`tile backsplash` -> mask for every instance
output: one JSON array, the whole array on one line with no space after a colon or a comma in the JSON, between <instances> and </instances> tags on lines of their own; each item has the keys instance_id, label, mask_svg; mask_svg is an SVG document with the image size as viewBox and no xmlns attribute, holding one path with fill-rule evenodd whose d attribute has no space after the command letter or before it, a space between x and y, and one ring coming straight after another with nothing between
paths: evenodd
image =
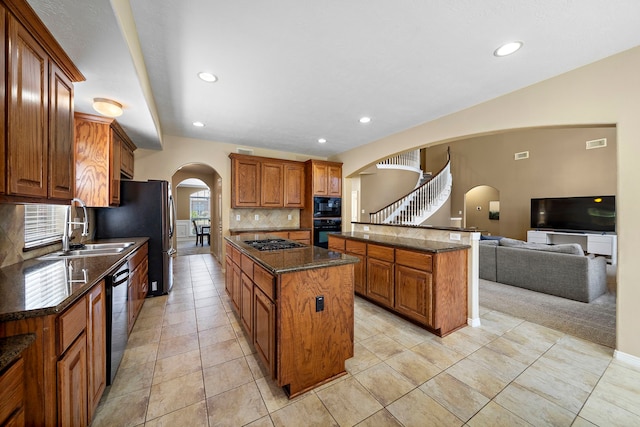
<instances>
[{"instance_id":1,"label":"tile backsplash","mask_svg":"<svg viewBox=\"0 0 640 427\"><path fill-rule=\"evenodd\" d=\"M229 224L229 229L251 229L274 228L295 228L300 226L300 213L299 209L231 209L230 213Z\"/></svg>"}]
</instances>

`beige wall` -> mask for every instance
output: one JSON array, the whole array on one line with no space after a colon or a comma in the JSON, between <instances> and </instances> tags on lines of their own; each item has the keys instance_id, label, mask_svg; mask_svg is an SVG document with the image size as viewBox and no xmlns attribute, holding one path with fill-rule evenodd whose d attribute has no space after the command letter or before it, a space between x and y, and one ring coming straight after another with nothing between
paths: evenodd
<instances>
[{"instance_id":1,"label":"beige wall","mask_svg":"<svg viewBox=\"0 0 640 427\"><path fill-rule=\"evenodd\" d=\"M387 169L378 169L372 168L370 173L361 175L360 178L361 191L360 202L360 221L369 222L370 218L369 215L384 207L410 192L414 189L418 179L418 173L411 171Z\"/></svg>"},{"instance_id":2,"label":"beige wall","mask_svg":"<svg viewBox=\"0 0 640 427\"><path fill-rule=\"evenodd\" d=\"M465 198L465 227L474 228L486 235L500 235L500 220L495 220L489 219L489 201L500 201L500 194L498 190L492 187L483 185L470 189ZM500 205L500 215L502 216L502 209ZM506 237L516 237L507 235Z\"/></svg>"},{"instance_id":3,"label":"beige wall","mask_svg":"<svg viewBox=\"0 0 640 427\"><path fill-rule=\"evenodd\" d=\"M446 159L446 148L450 147L453 180L451 216L458 216L460 211L471 212L465 205L465 194L471 189L480 185L487 185L496 188L500 194L501 215L499 221L478 221L482 217L476 213L466 219L466 226L473 226L512 238L525 239L530 223L530 199L540 197L557 197L607 195L616 195L617 144L616 127L591 127L548 128L526 129L464 139L426 148L427 168L439 168ZM607 146L603 148L586 150L586 141L607 138ZM521 160L514 160L514 153L528 151L530 158Z\"/></svg>"},{"instance_id":4,"label":"beige wall","mask_svg":"<svg viewBox=\"0 0 640 427\"><path fill-rule=\"evenodd\" d=\"M424 124L338 155L330 159L343 162L343 174L348 178L381 158L421 146L457 140L466 137L485 135L509 130L553 126L617 124L617 225L618 243L617 348L622 357L628 356L640 359L640 335L636 331L640 316L637 306L640 301L640 286L636 285L640 267L636 261L636 245L640 238L640 193L637 188L640 177L640 169L637 165L640 153L640 46L614 56L467 109ZM345 178L343 191L348 194L350 190L350 182ZM347 213L350 208L350 200L345 199ZM394 147L394 153L389 153L389 147Z\"/></svg>"}]
</instances>

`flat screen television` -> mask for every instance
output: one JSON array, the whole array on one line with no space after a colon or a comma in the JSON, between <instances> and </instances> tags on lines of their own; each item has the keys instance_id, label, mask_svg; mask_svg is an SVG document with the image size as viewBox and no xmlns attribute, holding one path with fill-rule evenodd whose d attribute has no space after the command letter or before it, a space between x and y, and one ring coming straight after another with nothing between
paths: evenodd
<instances>
[{"instance_id":1,"label":"flat screen television","mask_svg":"<svg viewBox=\"0 0 640 427\"><path fill-rule=\"evenodd\" d=\"M578 232L615 232L616 218L615 196L594 196L590 197L531 198L531 228L561 231Z\"/></svg>"}]
</instances>

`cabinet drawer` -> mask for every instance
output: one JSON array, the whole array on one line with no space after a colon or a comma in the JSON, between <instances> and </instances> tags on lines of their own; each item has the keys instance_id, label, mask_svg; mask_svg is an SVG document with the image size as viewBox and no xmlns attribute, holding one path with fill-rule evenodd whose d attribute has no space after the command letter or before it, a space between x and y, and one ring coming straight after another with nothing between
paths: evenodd
<instances>
[{"instance_id":1,"label":"cabinet drawer","mask_svg":"<svg viewBox=\"0 0 640 427\"><path fill-rule=\"evenodd\" d=\"M59 316L58 321L58 355L63 354L66 350L81 333L85 330L87 321L87 310L86 299L84 297L78 301L69 309Z\"/></svg>"},{"instance_id":2,"label":"cabinet drawer","mask_svg":"<svg viewBox=\"0 0 640 427\"><path fill-rule=\"evenodd\" d=\"M394 262L394 248L385 246L381 246L372 244L367 244L367 253L369 257L381 260L389 261L390 262Z\"/></svg>"},{"instance_id":3,"label":"cabinet drawer","mask_svg":"<svg viewBox=\"0 0 640 427\"><path fill-rule=\"evenodd\" d=\"M232 252L232 258L233 262L239 266L241 265L241 253L239 250L232 246L231 248Z\"/></svg>"},{"instance_id":4,"label":"cabinet drawer","mask_svg":"<svg viewBox=\"0 0 640 427\"><path fill-rule=\"evenodd\" d=\"M335 236L329 235L328 240L328 249L334 251L341 252L345 252L345 239L341 237L337 237Z\"/></svg>"},{"instance_id":5,"label":"cabinet drawer","mask_svg":"<svg viewBox=\"0 0 640 427\"><path fill-rule=\"evenodd\" d=\"M273 301L275 300L274 277L262 267L254 263L254 275L253 280L256 285Z\"/></svg>"},{"instance_id":6,"label":"cabinet drawer","mask_svg":"<svg viewBox=\"0 0 640 427\"><path fill-rule=\"evenodd\" d=\"M367 243L363 242L347 239L345 244L345 248L347 253L353 253L361 255L366 255L367 251L366 250Z\"/></svg>"},{"instance_id":7,"label":"cabinet drawer","mask_svg":"<svg viewBox=\"0 0 640 427\"><path fill-rule=\"evenodd\" d=\"M254 262L247 256L243 254L241 254L241 268L242 272L246 274L251 280L253 280L254 270Z\"/></svg>"},{"instance_id":8,"label":"cabinet drawer","mask_svg":"<svg viewBox=\"0 0 640 427\"><path fill-rule=\"evenodd\" d=\"M310 231L291 231L288 238L292 240L309 240L310 238Z\"/></svg>"},{"instance_id":9,"label":"cabinet drawer","mask_svg":"<svg viewBox=\"0 0 640 427\"><path fill-rule=\"evenodd\" d=\"M3 425L15 410L22 407L24 395L24 363L22 358L20 358L4 372L0 378L0 424Z\"/></svg>"},{"instance_id":10,"label":"cabinet drawer","mask_svg":"<svg viewBox=\"0 0 640 427\"><path fill-rule=\"evenodd\" d=\"M410 251L401 249L396 249L396 263L414 268L425 271L432 271L432 254L421 252Z\"/></svg>"},{"instance_id":11,"label":"cabinet drawer","mask_svg":"<svg viewBox=\"0 0 640 427\"><path fill-rule=\"evenodd\" d=\"M144 243L144 245L134 252L134 253L129 259L129 270L134 271L138 266L148 255L148 245Z\"/></svg>"}]
</instances>

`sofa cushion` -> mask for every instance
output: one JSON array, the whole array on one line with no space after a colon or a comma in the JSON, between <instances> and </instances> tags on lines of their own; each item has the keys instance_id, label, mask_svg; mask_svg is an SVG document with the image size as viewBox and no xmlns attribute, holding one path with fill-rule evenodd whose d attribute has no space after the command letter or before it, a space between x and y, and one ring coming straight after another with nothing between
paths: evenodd
<instances>
[{"instance_id":1,"label":"sofa cushion","mask_svg":"<svg viewBox=\"0 0 640 427\"><path fill-rule=\"evenodd\" d=\"M499 245L499 241L497 240L480 240L479 243L480 245L493 246L497 246Z\"/></svg>"},{"instance_id":2,"label":"sofa cushion","mask_svg":"<svg viewBox=\"0 0 640 427\"><path fill-rule=\"evenodd\" d=\"M520 240L507 238L502 238L499 242L500 247L501 246L542 251L575 255L584 255L584 251L580 245L576 243L553 245L525 242Z\"/></svg>"}]
</instances>

